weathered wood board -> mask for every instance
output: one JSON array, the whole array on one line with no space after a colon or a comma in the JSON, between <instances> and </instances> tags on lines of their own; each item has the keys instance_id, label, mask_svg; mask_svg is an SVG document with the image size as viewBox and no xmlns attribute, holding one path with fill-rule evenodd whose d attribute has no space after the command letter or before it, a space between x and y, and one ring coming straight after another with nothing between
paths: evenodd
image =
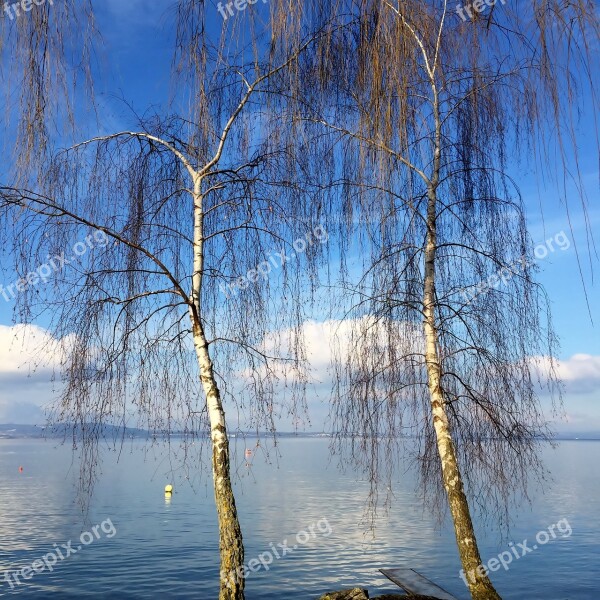
<instances>
[{"instance_id":1,"label":"weathered wood board","mask_svg":"<svg viewBox=\"0 0 600 600\"><path fill-rule=\"evenodd\" d=\"M395 569L379 569L382 574L407 592L414 594L430 595L443 600L456 600L458 599L412 569L404 568L397 568Z\"/></svg>"}]
</instances>

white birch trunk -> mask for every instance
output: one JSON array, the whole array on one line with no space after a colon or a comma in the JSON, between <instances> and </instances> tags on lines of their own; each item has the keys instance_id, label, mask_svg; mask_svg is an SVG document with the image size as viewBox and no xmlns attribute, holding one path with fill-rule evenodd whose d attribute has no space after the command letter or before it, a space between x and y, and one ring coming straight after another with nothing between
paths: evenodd
<instances>
[{"instance_id":1,"label":"white birch trunk","mask_svg":"<svg viewBox=\"0 0 600 600\"><path fill-rule=\"evenodd\" d=\"M192 322L194 345L198 361L210 424L212 448L212 461L215 499L219 525L220 547L220 587L219 600L243 600L245 583L243 571L244 555L243 541L230 476L230 466L229 443L224 412L206 337L201 322L202 307L201 302L202 278L204 265L203 244L203 213L200 177L196 176L194 180L194 267L190 315Z\"/></svg>"},{"instance_id":2,"label":"white birch trunk","mask_svg":"<svg viewBox=\"0 0 600 600\"><path fill-rule=\"evenodd\" d=\"M424 313L425 355L433 423L435 431L444 485L447 495L464 576L473 600L501 600L481 566L481 561L469 508L463 485L445 406L443 391L441 385L441 365L435 316L435 262L437 238L436 223L437 197L435 187L430 186L428 191L427 238L425 256L425 271L423 305Z\"/></svg>"}]
</instances>

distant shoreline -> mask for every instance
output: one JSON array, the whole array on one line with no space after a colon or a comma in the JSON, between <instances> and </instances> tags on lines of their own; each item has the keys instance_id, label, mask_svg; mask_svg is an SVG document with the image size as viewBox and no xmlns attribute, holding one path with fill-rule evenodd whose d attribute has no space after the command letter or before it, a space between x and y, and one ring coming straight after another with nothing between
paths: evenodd
<instances>
[{"instance_id":1,"label":"distant shoreline","mask_svg":"<svg viewBox=\"0 0 600 600\"><path fill-rule=\"evenodd\" d=\"M0 439L58 439L66 437L73 437L73 426L68 424L51 427L46 426L15 424L0 424ZM111 425L103 425L99 431L97 426L86 426L86 433L97 435L102 438L147 439L154 439L159 440L167 437L167 432L152 432L135 428L127 428ZM559 433L551 440L556 442L565 441L600 441L600 432L577 432L575 433ZM276 432L276 438L329 439L333 439L335 434L323 432L282 432ZM273 436L271 432L244 432L236 430L229 434L232 440L243 438L268 438ZM193 433L182 431L174 431L168 435L172 438L178 438L187 436L191 437ZM209 438L208 433L201 433L195 432L193 437L202 438ZM77 437L81 435L81 429L78 425L76 429ZM414 436L405 436L406 439L414 439Z\"/></svg>"}]
</instances>

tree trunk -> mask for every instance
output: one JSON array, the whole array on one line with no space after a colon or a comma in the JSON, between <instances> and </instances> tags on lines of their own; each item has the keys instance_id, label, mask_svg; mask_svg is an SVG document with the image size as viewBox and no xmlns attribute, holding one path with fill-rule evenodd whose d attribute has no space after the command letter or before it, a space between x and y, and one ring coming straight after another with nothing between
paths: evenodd
<instances>
[{"instance_id":1,"label":"tree trunk","mask_svg":"<svg viewBox=\"0 0 600 600\"><path fill-rule=\"evenodd\" d=\"M194 342L200 368L202 385L205 392L211 430L213 475L215 499L218 517L220 542L220 587L219 600L244 600L244 552L241 528L239 522L231 483L229 445L224 412L205 337L201 327L194 326Z\"/></svg>"},{"instance_id":2,"label":"tree trunk","mask_svg":"<svg viewBox=\"0 0 600 600\"><path fill-rule=\"evenodd\" d=\"M199 365L201 381L205 394L211 432L214 489L219 527L220 559L220 585L219 600L244 600L244 554L243 541L231 482L229 444L224 411L209 352L208 343L201 321L202 311L201 295L204 269L204 230L203 197L201 189L202 180L198 174L194 174L194 268L192 280L190 315L192 322L194 345Z\"/></svg>"},{"instance_id":3,"label":"tree trunk","mask_svg":"<svg viewBox=\"0 0 600 600\"><path fill-rule=\"evenodd\" d=\"M501 600L482 566L474 530L459 468L455 447L452 438L441 385L441 369L435 317L435 260L437 239L436 228L437 195L435 187L431 186L428 191L427 238L425 253L425 268L423 306L424 312L425 356L433 422L436 436L444 485L447 495L460 557L464 572L464 580L467 584L473 600Z\"/></svg>"}]
</instances>

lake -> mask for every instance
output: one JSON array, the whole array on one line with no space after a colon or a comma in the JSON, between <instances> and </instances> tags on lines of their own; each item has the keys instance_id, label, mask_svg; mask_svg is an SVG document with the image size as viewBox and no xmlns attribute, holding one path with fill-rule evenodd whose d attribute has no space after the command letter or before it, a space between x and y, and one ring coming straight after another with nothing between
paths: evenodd
<instances>
[{"instance_id":1,"label":"lake","mask_svg":"<svg viewBox=\"0 0 600 600\"><path fill-rule=\"evenodd\" d=\"M144 450L140 440L127 441L121 453L105 452L92 499L84 515L75 491L80 472L69 447L59 446L55 440L0 440L0 596L31 598L216 598L218 585L218 541L210 475L191 464L186 468L160 448ZM434 516L422 508L415 491L414 476L400 468L390 512L379 510L373 534L364 518L368 484L349 471L342 472L329 456L328 439L286 438L281 440L278 453L257 449L246 467L243 441L235 441L235 491L245 539L246 562L252 569L246 585L248 600L314 599L328 590L359 586L369 587L371 594L400 591L377 572L379 568L413 567L461 599L470 597L458 574L460 567L452 531L447 522L438 527ZM555 481L531 492L531 502L513 510L515 521L507 541L491 527L478 530L483 563L502 556L504 563L490 575L503 599L597 600L600 596L600 441L562 441L556 450L543 448ZM163 487L170 482L176 489L171 498L166 498ZM4 575L24 569L18 583Z\"/></svg>"}]
</instances>

